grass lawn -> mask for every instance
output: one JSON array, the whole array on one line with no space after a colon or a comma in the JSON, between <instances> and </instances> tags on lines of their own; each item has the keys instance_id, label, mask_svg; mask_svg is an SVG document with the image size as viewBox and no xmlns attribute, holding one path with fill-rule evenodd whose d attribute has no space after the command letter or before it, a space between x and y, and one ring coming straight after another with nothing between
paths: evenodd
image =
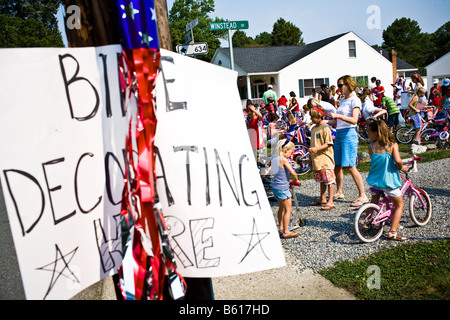
<instances>
[{"instance_id":1,"label":"grass lawn","mask_svg":"<svg viewBox=\"0 0 450 320\"><path fill-rule=\"evenodd\" d=\"M346 289L360 299L369 300L450 300L450 240L442 240L429 243L406 244L387 249L382 249L377 253L353 262L345 261L338 262L335 267L318 271L338 287ZM368 269L371 265L379 268L378 279L372 269Z\"/></svg>"},{"instance_id":2,"label":"grass lawn","mask_svg":"<svg viewBox=\"0 0 450 320\"><path fill-rule=\"evenodd\" d=\"M400 245L393 248L384 248L377 253L353 262L343 261L337 263L334 268L318 271L337 286L346 289L360 299L367 300L450 300L450 240L442 240L429 243L420 243ZM450 157L450 150L436 149L418 155L424 159L420 162L429 162ZM398 144L403 159L411 157L409 144ZM367 273L369 266L377 266L379 271L380 279L378 288L373 271ZM368 152L369 143L360 140L358 153ZM370 162L364 162L359 164L358 168L360 172L368 172L370 168ZM311 173L298 178L303 179L312 179Z\"/></svg>"}]
</instances>

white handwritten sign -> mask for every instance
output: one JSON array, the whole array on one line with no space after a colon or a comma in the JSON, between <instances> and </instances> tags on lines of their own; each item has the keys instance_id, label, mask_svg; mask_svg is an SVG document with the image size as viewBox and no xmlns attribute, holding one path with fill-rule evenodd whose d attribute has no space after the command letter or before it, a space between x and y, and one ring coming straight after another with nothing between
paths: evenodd
<instances>
[{"instance_id":1,"label":"white handwritten sign","mask_svg":"<svg viewBox=\"0 0 450 320\"><path fill-rule=\"evenodd\" d=\"M241 104L236 84L237 73L217 66L162 50L162 61L163 75L158 78L157 89L158 122L155 144L158 148L156 160L157 188L166 222L170 230L170 241L176 257L178 271L186 277L215 277L256 271L283 266L285 262L272 212L263 188L243 118Z\"/></svg>"},{"instance_id":2,"label":"white handwritten sign","mask_svg":"<svg viewBox=\"0 0 450 320\"><path fill-rule=\"evenodd\" d=\"M126 110L122 103L118 77L117 57L121 50L120 46L107 46L96 48L54 49L0 49L0 149L0 178L26 296L30 299L67 299L96 282L116 272L122 261L122 246L119 229L119 218L124 175L123 151L132 110ZM211 277L250 272L282 266L285 262L271 210L262 186L242 116L235 72L162 50L164 72L158 78L158 115L156 164L158 191L178 269L182 275L190 277Z\"/></svg>"},{"instance_id":3,"label":"white handwritten sign","mask_svg":"<svg viewBox=\"0 0 450 320\"><path fill-rule=\"evenodd\" d=\"M125 144L127 121L121 102L118 79L117 55L121 50L120 46L109 46L98 48L60 49L0 49L0 86L2 90L0 97L0 177L26 296L29 299L67 299L99 280L116 272L121 263L121 241L118 227L123 179L124 160L122 150Z\"/></svg>"}]
</instances>

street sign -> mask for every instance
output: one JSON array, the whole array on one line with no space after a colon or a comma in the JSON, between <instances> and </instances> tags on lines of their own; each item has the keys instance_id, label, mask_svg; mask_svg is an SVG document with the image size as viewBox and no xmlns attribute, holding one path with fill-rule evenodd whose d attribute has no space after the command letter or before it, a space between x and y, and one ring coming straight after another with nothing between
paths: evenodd
<instances>
[{"instance_id":1,"label":"street sign","mask_svg":"<svg viewBox=\"0 0 450 320\"><path fill-rule=\"evenodd\" d=\"M249 22L247 21L219 21L215 22L210 22L210 29L211 31L222 30L229 30L248 29L249 27Z\"/></svg>"},{"instance_id":2,"label":"street sign","mask_svg":"<svg viewBox=\"0 0 450 320\"><path fill-rule=\"evenodd\" d=\"M187 24L186 25L186 31L188 31L198 25L198 18L197 18L193 20Z\"/></svg>"},{"instance_id":3,"label":"street sign","mask_svg":"<svg viewBox=\"0 0 450 320\"><path fill-rule=\"evenodd\" d=\"M185 43L188 44L192 42L193 42L193 34L192 30L189 30L189 31L185 33Z\"/></svg>"},{"instance_id":4,"label":"street sign","mask_svg":"<svg viewBox=\"0 0 450 320\"><path fill-rule=\"evenodd\" d=\"M187 55L189 56L194 55L204 55L209 53L207 43L205 42L198 42L198 43L179 45L177 45L177 52L182 55Z\"/></svg>"}]
</instances>

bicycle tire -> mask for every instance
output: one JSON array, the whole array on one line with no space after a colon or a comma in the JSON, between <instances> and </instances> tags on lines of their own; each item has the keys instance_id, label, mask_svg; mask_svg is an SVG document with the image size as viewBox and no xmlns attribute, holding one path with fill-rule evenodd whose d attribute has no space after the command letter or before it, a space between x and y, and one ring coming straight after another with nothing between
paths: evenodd
<instances>
[{"instance_id":1,"label":"bicycle tire","mask_svg":"<svg viewBox=\"0 0 450 320\"><path fill-rule=\"evenodd\" d=\"M435 129L427 129L420 133L418 141L419 145L423 145L428 142L431 142L430 137L430 135L436 133L437 130ZM438 138L440 137L435 137L435 139Z\"/></svg>"},{"instance_id":2,"label":"bicycle tire","mask_svg":"<svg viewBox=\"0 0 450 320\"><path fill-rule=\"evenodd\" d=\"M418 193L412 192L410 198L409 209L411 218L414 223L418 226L424 226L430 221L432 213L432 207L431 200L429 196L426 192L424 193ZM424 208L420 202L419 197L423 199L426 207Z\"/></svg>"},{"instance_id":3,"label":"bicycle tire","mask_svg":"<svg viewBox=\"0 0 450 320\"><path fill-rule=\"evenodd\" d=\"M308 173L312 171L312 169L309 165L310 154L309 153L309 147L306 145L301 143L299 144L295 144L295 148L301 148L303 152L303 155L299 154L294 156L293 159L294 165L293 163L293 168L295 172L299 175L303 175Z\"/></svg>"},{"instance_id":4,"label":"bicycle tire","mask_svg":"<svg viewBox=\"0 0 450 320\"><path fill-rule=\"evenodd\" d=\"M354 225L356 234L361 241L368 243L374 242L380 238L383 233L383 227L384 223L380 223L376 225L371 225L370 221L374 219L378 214L381 208L377 205L372 203L367 203L362 206L358 211L355 217ZM369 223L365 222L368 221Z\"/></svg>"},{"instance_id":5,"label":"bicycle tire","mask_svg":"<svg viewBox=\"0 0 450 320\"><path fill-rule=\"evenodd\" d=\"M395 136L397 141L402 144L407 144L411 142L413 140L416 130L406 127L401 127L395 132Z\"/></svg>"}]
</instances>

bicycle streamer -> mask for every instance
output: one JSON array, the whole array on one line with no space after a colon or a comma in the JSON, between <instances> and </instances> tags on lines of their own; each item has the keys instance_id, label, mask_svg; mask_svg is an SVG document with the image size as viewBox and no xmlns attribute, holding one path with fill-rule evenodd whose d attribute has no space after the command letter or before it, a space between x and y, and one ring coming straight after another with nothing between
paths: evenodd
<instances>
[{"instance_id":1,"label":"bicycle streamer","mask_svg":"<svg viewBox=\"0 0 450 320\"><path fill-rule=\"evenodd\" d=\"M163 300L164 285L168 286L173 299L178 299L184 296L186 292L186 283L182 276L177 273L174 257L168 241L167 230L159 204L156 203L154 138L157 124L155 105L155 100L152 93L155 86L156 77L160 68L160 53L158 49L125 49L119 59L119 72L121 84L122 96L125 106L132 104L134 98L137 104L136 126L133 126L133 117L130 118L128 135L126 140L125 161L125 183L122 199L121 215L124 219L129 234L133 227L132 237L128 242L128 250L132 250L132 261L134 281L134 292L133 296L126 288L131 285L125 281L123 264L119 269L120 289L124 299L148 300ZM133 141L137 147L137 164L134 160ZM168 285L166 281L166 272L168 276ZM125 253L127 249L123 243Z\"/></svg>"}]
</instances>

